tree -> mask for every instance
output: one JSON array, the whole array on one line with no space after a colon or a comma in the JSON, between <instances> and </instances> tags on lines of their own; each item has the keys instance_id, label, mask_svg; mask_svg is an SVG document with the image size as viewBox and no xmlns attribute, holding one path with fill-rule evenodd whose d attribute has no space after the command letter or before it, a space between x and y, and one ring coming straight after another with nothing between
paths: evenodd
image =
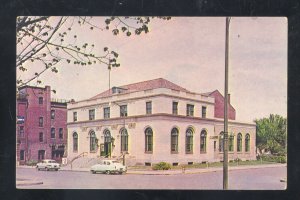
<instances>
[{"instance_id":1,"label":"tree","mask_svg":"<svg viewBox=\"0 0 300 200\"><path fill-rule=\"evenodd\" d=\"M269 118L263 118L255 121L257 128L257 135L256 140L257 146L261 152L263 150L272 152L270 153L273 154L280 154L282 155L286 153L286 149L287 125L287 119L279 115L270 114Z\"/></svg>"},{"instance_id":2,"label":"tree","mask_svg":"<svg viewBox=\"0 0 300 200\"><path fill-rule=\"evenodd\" d=\"M111 29L113 35L126 34L129 38L132 34L133 31L135 35L138 35L149 32L148 26L152 18L148 17L109 17L105 18L105 24L103 28L97 25L97 21L92 17L52 17L46 16L32 17L25 16L21 17L17 17L16 26L17 47L16 64L17 69L21 71L27 71L29 67L29 63L34 63L39 62L40 70L34 73L34 76L25 81L20 78L17 78L17 88L21 87L29 83L34 80L37 80L37 84L42 82L37 78L46 71L50 70L55 73L59 72L56 65L62 62L73 65L82 65L80 66L92 65L98 63L106 65L109 69L112 67L119 67L118 58L119 54L107 47L103 47L103 53L95 53L95 45L80 40L72 29L75 24L79 24L81 28L86 28L90 31L110 31ZM169 20L171 17L159 17L160 19Z\"/></svg>"}]
</instances>

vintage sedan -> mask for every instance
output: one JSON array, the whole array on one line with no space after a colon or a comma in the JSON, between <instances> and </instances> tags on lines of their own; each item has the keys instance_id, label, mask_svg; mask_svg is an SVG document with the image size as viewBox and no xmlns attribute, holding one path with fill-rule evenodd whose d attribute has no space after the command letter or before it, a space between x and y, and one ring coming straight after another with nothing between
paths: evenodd
<instances>
[{"instance_id":1,"label":"vintage sedan","mask_svg":"<svg viewBox=\"0 0 300 200\"><path fill-rule=\"evenodd\" d=\"M127 167L115 160L102 160L101 162L95 165L94 165L90 168L90 172L94 174L98 172L103 173L109 174L112 173L117 173L122 174L126 173L127 169Z\"/></svg>"},{"instance_id":2,"label":"vintage sedan","mask_svg":"<svg viewBox=\"0 0 300 200\"><path fill-rule=\"evenodd\" d=\"M58 163L54 160L49 159L45 159L45 160L40 161L42 162L37 163L36 168L37 170L41 170L42 169L47 171L52 170L58 171L59 167L60 169L60 164Z\"/></svg>"}]
</instances>

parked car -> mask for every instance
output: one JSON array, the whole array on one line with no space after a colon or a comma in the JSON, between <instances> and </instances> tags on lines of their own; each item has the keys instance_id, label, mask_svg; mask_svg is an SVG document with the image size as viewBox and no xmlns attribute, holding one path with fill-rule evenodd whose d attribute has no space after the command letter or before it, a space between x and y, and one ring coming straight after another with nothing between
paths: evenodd
<instances>
[{"instance_id":1,"label":"parked car","mask_svg":"<svg viewBox=\"0 0 300 200\"><path fill-rule=\"evenodd\" d=\"M91 173L95 174L95 173L99 172L108 174L112 173L116 173L123 174L127 172L127 167L115 160L102 160L99 164L93 165L90 169Z\"/></svg>"},{"instance_id":2,"label":"parked car","mask_svg":"<svg viewBox=\"0 0 300 200\"><path fill-rule=\"evenodd\" d=\"M36 166L37 170L41 170L42 169L47 171L49 170L53 170L58 171L59 167L60 169L60 164L58 163L54 160L49 159L45 159L38 163L37 164Z\"/></svg>"}]
</instances>

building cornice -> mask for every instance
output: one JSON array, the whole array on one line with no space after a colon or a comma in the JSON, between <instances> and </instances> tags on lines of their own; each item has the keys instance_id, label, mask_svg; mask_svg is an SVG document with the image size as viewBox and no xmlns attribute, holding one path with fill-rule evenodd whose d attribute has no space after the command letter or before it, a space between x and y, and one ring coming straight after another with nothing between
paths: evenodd
<instances>
[{"instance_id":1,"label":"building cornice","mask_svg":"<svg viewBox=\"0 0 300 200\"><path fill-rule=\"evenodd\" d=\"M67 126L79 125L84 126L98 126L101 124L116 124L114 123L124 124L124 119L126 123L142 121L151 121L162 120L175 121L179 120L182 122L197 123L201 122L202 123L208 124L221 125L224 121L219 119L211 118L204 118L187 116L181 115L177 115L162 113L155 113L157 114L143 115L130 116L124 117L120 117L105 119L90 120L73 122L69 122L68 121ZM229 125L239 125L243 126L256 127L256 125L251 123L238 122L234 121L229 121Z\"/></svg>"},{"instance_id":2,"label":"building cornice","mask_svg":"<svg viewBox=\"0 0 300 200\"><path fill-rule=\"evenodd\" d=\"M124 102L129 101L138 100L150 98L161 97L167 97L174 98L182 100L192 101L194 102L203 103L207 104L214 105L214 104L215 103L202 100L195 99L191 98L178 96L174 95L160 93L158 94L150 95L146 95L142 97L136 97L124 99L117 100L107 101L104 102L87 105L75 107L69 108L67 109L70 110L79 109L87 107L95 107L101 105L106 105L110 102L116 102L120 101ZM79 102L84 102L85 100L81 101ZM87 100L90 101L92 100ZM75 104L70 104L73 105ZM76 103L78 103L77 101Z\"/></svg>"}]
</instances>

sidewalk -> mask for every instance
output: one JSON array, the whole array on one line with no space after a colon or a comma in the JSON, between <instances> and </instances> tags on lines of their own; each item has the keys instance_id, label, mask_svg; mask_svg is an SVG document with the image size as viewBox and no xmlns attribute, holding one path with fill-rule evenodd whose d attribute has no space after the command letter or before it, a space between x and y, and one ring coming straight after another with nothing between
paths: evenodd
<instances>
[{"instance_id":1,"label":"sidewalk","mask_svg":"<svg viewBox=\"0 0 300 200\"><path fill-rule=\"evenodd\" d=\"M186 174L193 174L202 173L213 172L222 171L223 169L222 167L218 167L200 168L195 168L185 169L184 171L180 169L176 170L138 170L130 169L130 166L128 170L127 169L127 174L131 174L148 175L167 175ZM249 169L264 168L277 167L288 166L285 164L267 164L263 165L249 165L235 166L231 166L227 169L230 171L237 170ZM70 166L64 166L59 170L66 171L72 171L85 172L89 172L89 168L73 168L72 170Z\"/></svg>"}]
</instances>

